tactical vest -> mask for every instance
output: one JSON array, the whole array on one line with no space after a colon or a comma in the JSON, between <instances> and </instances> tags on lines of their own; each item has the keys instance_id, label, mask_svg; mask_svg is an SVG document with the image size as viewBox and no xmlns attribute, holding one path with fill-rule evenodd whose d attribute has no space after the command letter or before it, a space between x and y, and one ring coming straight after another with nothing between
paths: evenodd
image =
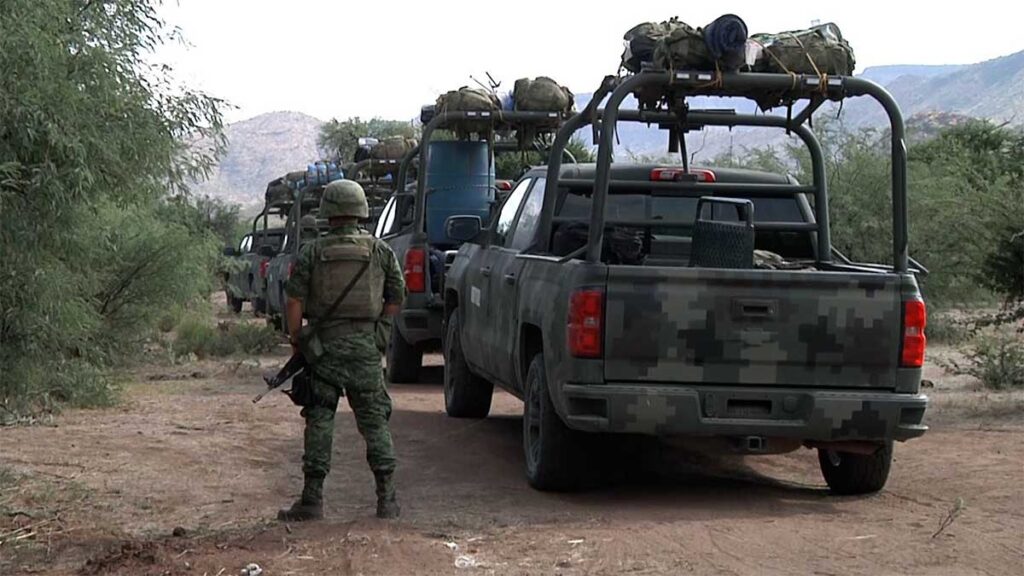
<instances>
[{"instance_id":1,"label":"tactical vest","mask_svg":"<svg viewBox=\"0 0 1024 576\"><path fill-rule=\"evenodd\" d=\"M319 248L312 272L311 294L307 306L307 313L314 321L328 324L337 320L377 320L383 311L383 293L384 281L383 272L375 257L374 245L377 240L368 234L356 234L340 236L329 236L319 241ZM324 317L345 288L358 273L365 262L368 266L363 274L328 319Z\"/></svg>"}]
</instances>

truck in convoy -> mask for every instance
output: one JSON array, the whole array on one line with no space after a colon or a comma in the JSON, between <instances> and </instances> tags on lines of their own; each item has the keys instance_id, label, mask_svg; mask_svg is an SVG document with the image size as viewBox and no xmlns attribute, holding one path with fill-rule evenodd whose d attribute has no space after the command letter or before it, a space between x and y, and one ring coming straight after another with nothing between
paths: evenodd
<instances>
[{"instance_id":1,"label":"truck in convoy","mask_svg":"<svg viewBox=\"0 0 1024 576\"><path fill-rule=\"evenodd\" d=\"M492 131L508 131L528 124L559 125L564 119L561 114L532 112L458 112L427 116L421 144L411 149L402 159L396 179L396 192L384 207L373 232L390 245L403 266L408 293L405 304L394 324L386 359L388 379L393 382L415 382L418 378L424 351L440 350L443 334L443 285L445 272L462 242L446 234L445 223L450 216L469 215L482 219L489 218L502 194L511 188L511 182L496 180L494 166L495 153L519 151L518 145L502 145L486 140L431 140L433 132L468 121L486 124ZM418 176L412 183L408 178L415 166Z\"/></svg>"},{"instance_id":2,"label":"truck in convoy","mask_svg":"<svg viewBox=\"0 0 1024 576\"><path fill-rule=\"evenodd\" d=\"M925 306L914 274L924 271L908 257L905 128L898 105L884 89L866 79L754 73L709 74L671 71L645 71L624 79L608 79L602 89L610 95L602 111L592 107L566 121L554 140L553 153L564 147L576 131L595 122L600 135L596 164L564 166L558 153L522 178L485 229L483 216L457 215L445 221L445 236L463 242L451 263L443 286L445 411L452 417L482 418L488 414L495 384L524 400L523 436L526 476L532 486L546 491L578 488L605 433L687 438L705 447L747 454L778 454L806 447L816 449L823 478L835 494L860 494L882 489L891 467L893 443L922 436L927 398L919 392L925 348ZM822 102L857 96L871 97L883 106L891 122L893 259L890 265L854 263L831 246L827 182L821 146L807 123ZM710 126L751 126L790 131L805 144L813 167L811 183L784 174L688 165L683 134ZM612 163L616 127L621 122L640 122L662 127L682 150L680 164ZM786 116L691 110L684 104L690 95L760 97L769 94L807 106ZM639 90L663 92L665 104L653 109L619 110L625 98Z\"/></svg>"},{"instance_id":3,"label":"truck in convoy","mask_svg":"<svg viewBox=\"0 0 1024 576\"><path fill-rule=\"evenodd\" d=\"M263 209L254 217L250 233L243 237L238 248L230 247L226 248L224 254L232 259L228 266L224 284L228 307L236 313L241 312L244 302L251 302L253 311L257 315L263 314L266 308L265 289L267 267L270 259L280 251L285 237L285 228L280 226L270 226L272 216L278 222L291 208L291 198L279 195L271 194L272 181L268 186Z\"/></svg>"},{"instance_id":4,"label":"truck in convoy","mask_svg":"<svg viewBox=\"0 0 1024 576\"><path fill-rule=\"evenodd\" d=\"M327 183L344 178L344 174L333 162L317 162L308 166L305 172L293 172L272 182L280 194L287 195L291 200L284 227L285 235L279 251L269 261L266 267L264 288L267 323L287 334L285 307L286 300L284 287L290 277L302 246L327 232L327 223L317 220L322 192Z\"/></svg>"}]
</instances>

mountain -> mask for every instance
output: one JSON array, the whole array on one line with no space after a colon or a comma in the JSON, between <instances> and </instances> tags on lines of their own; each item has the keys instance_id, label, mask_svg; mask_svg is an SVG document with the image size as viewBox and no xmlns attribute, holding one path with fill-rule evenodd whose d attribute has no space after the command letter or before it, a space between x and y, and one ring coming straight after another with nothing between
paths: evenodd
<instances>
[{"instance_id":1,"label":"mountain","mask_svg":"<svg viewBox=\"0 0 1024 576\"><path fill-rule=\"evenodd\" d=\"M961 65L886 65L866 68L860 76L885 86L895 79L904 76L927 78L931 78L955 72L967 66Z\"/></svg>"},{"instance_id":2,"label":"mountain","mask_svg":"<svg viewBox=\"0 0 1024 576\"><path fill-rule=\"evenodd\" d=\"M921 66L915 65L898 65L866 68L860 75L886 87L898 102L908 123L920 127L937 121L939 125L968 117L988 119L1020 126L1024 124L1024 51L972 65ZM688 148L691 153L699 149L697 159L707 159L732 149L780 146L786 142L786 136L777 130L750 128L740 128L730 131L721 127L687 135ZM636 124L620 124L617 155L641 154L658 157L667 154L667 136L664 131ZM854 128L887 126L887 119L879 104L868 98L854 98L844 103L841 114L844 124ZM731 108L740 113L753 113L756 107L750 100L739 98L716 98L696 97L689 99L691 108ZM830 115L834 117L841 110L837 104L822 106L816 117ZM579 110L588 103L593 94L579 94L576 103ZM775 110L768 113L785 114L785 110ZM588 131L583 137L589 144L590 136ZM635 101L629 101L626 106L635 106Z\"/></svg>"},{"instance_id":3,"label":"mountain","mask_svg":"<svg viewBox=\"0 0 1024 576\"><path fill-rule=\"evenodd\" d=\"M969 66L957 67L943 73L931 74L906 74L898 76L884 84L900 105L907 118L924 113L947 112L1024 126L1024 51L1013 54ZM864 125L880 125L884 120L884 116L877 104L870 106L871 102L851 102L848 108L850 115Z\"/></svg>"},{"instance_id":4,"label":"mountain","mask_svg":"<svg viewBox=\"0 0 1024 576\"><path fill-rule=\"evenodd\" d=\"M267 183L289 171L303 169L308 163L320 158L316 142L321 120L298 112L285 111L264 114L228 125L224 130L228 140L227 152L211 175L210 179L194 186L194 194L207 195L246 206L262 202Z\"/></svg>"},{"instance_id":5,"label":"mountain","mask_svg":"<svg viewBox=\"0 0 1024 576\"><path fill-rule=\"evenodd\" d=\"M909 65L884 66L867 68L859 75L884 85L899 102L908 124L923 133L973 117L1024 126L1024 50L1017 53L972 65L927 66ZM229 143L227 153L208 181L196 186L196 193L209 195L247 206L248 211L258 210L267 182L289 171L299 169L319 157L316 140L321 120L298 112L273 112L229 125L226 130ZM748 128L734 129L715 128L687 135L688 150L698 160L707 160L727 151L780 146L788 141L780 130ZM632 123L620 125L618 133L621 144L616 147L618 156L640 155L658 157L667 156L667 133L656 128ZM887 123L879 105L870 99L856 98L846 102L842 108L842 120L850 127L882 127ZM729 108L746 113L754 113L755 105L750 100L700 97L690 99L691 108ZM836 116L839 106L823 106L816 117ZM577 95L577 110L586 106L593 94ZM590 130L580 133L589 144ZM636 107L635 101L629 100L625 107ZM785 110L776 110L769 113L784 114Z\"/></svg>"}]
</instances>

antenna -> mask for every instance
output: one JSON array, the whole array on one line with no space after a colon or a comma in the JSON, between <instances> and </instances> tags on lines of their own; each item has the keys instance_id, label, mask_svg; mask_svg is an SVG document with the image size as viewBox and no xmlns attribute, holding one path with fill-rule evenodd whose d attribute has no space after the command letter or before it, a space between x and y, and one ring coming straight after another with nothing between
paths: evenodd
<instances>
[{"instance_id":1,"label":"antenna","mask_svg":"<svg viewBox=\"0 0 1024 576\"><path fill-rule=\"evenodd\" d=\"M489 85L486 85L476 78L470 74L470 79L482 88L487 91L494 93L496 93L497 88L500 88L501 82L495 80L490 73L485 71L488 81Z\"/></svg>"},{"instance_id":2,"label":"antenna","mask_svg":"<svg viewBox=\"0 0 1024 576\"><path fill-rule=\"evenodd\" d=\"M489 74L491 73L484 71L487 76L492 88L492 90L495 90L500 87L501 83L500 81L495 81L493 77Z\"/></svg>"},{"instance_id":3,"label":"antenna","mask_svg":"<svg viewBox=\"0 0 1024 576\"><path fill-rule=\"evenodd\" d=\"M470 79L478 85L483 89L491 92L491 88L481 82L476 78L472 75L470 75Z\"/></svg>"}]
</instances>

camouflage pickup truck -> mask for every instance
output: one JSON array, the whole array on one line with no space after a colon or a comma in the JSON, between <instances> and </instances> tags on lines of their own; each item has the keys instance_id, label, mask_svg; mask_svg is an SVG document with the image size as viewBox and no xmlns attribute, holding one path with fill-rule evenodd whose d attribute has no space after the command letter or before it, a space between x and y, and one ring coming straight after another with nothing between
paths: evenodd
<instances>
[{"instance_id":1,"label":"camouflage pickup truck","mask_svg":"<svg viewBox=\"0 0 1024 576\"><path fill-rule=\"evenodd\" d=\"M225 250L225 255L232 258L225 280L225 291L229 308L236 313L240 312L245 301L251 302L254 312L262 313L265 308L264 292L266 265L272 256L279 251L284 240L285 230L281 228L266 228L246 235L237 249L230 247Z\"/></svg>"},{"instance_id":2,"label":"camouflage pickup truck","mask_svg":"<svg viewBox=\"0 0 1024 576\"><path fill-rule=\"evenodd\" d=\"M519 146L500 142L430 140L436 130L448 128L469 117L480 123L477 113L450 113L429 118L423 129L423 144L415 147L401 160L396 180L396 192L385 205L374 229L374 234L388 243L403 266L408 293L403 309L396 319L387 352L387 376L392 383L414 382L418 379L424 352L439 350L443 336L443 284L445 271L462 241L445 235L444 222L449 215L472 215L487 217L495 207L496 201L512 186L509 181L495 179L494 156L504 153L519 153ZM560 123L562 117L558 114L513 112L486 118L483 122L497 131L530 123ZM415 172L417 176L410 184L410 175ZM567 159L574 161L573 155L566 153Z\"/></svg>"},{"instance_id":3,"label":"camouflage pickup truck","mask_svg":"<svg viewBox=\"0 0 1024 576\"><path fill-rule=\"evenodd\" d=\"M573 133L598 118L600 134L597 165L562 166L558 154L520 180L486 230L478 217L456 216L446 221L447 236L464 240L445 281L445 408L454 417L486 417L495 383L524 400L523 436L527 479L537 489L562 490L577 487L600 432L688 438L703 446L750 454L779 454L804 447L817 449L824 479L835 494L856 494L881 490L889 474L893 442L922 436L927 398L919 393L925 342L925 308L907 252L905 153L902 117L891 97L875 84L855 78L831 78L824 88L817 77L725 73L716 87L687 73L644 72L616 84L604 110L587 110L569 120L557 134L553 149L564 147ZM868 94L883 104L892 121L894 265L855 264L830 247L827 182L820 144L805 122L823 100ZM805 142L814 168L814 181L803 186L790 176L732 169L686 167L684 132L711 126L745 126L785 128ZM803 112L788 117L691 110L670 105L660 110L618 110L624 98L638 89L667 91L666 102L677 103L689 95L751 96L770 92L810 102ZM683 147L683 166L613 164L614 125L623 120L663 126Z\"/></svg>"}]
</instances>

